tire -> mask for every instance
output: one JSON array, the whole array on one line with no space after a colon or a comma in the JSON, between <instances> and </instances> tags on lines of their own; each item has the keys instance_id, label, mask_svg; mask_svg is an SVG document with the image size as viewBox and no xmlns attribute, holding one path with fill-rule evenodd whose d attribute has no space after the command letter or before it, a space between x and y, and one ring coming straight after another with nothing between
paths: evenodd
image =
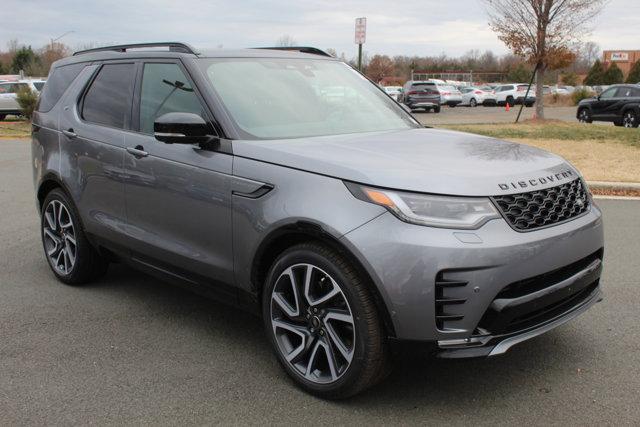
<instances>
[{"instance_id":1,"label":"tire","mask_svg":"<svg viewBox=\"0 0 640 427\"><path fill-rule=\"evenodd\" d=\"M59 281L69 285L81 285L89 282L105 274L108 267L108 261L100 255L87 239L82 226L78 212L70 198L60 189L54 189L46 196L42 206L41 217L41 236L45 256L52 271Z\"/></svg>"},{"instance_id":2,"label":"tire","mask_svg":"<svg viewBox=\"0 0 640 427\"><path fill-rule=\"evenodd\" d=\"M629 111L624 112L622 122L623 127L628 128L636 128L638 127L640 123L638 121L638 116L635 111L631 110L627 110Z\"/></svg>"},{"instance_id":3,"label":"tire","mask_svg":"<svg viewBox=\"0 0 640 427\"><path fill-rule=\"evenodd\" d=\"M433 113L440 113L441 109L441 107L439 106L435 107L434 107L433 111L435 112Z\"/></svg>"},{"instance_id":4,"label":"tire","mask_svg":"<svg viewBox=\"0 0 640 427\"><path fill-rule=\"evenodd\" d=\"M353 396L380 381L388 373L389 355L384 328L373 298L367 286L367 281L347 259L327 246L317 243L304 243L292 247L282 253L273 264L267 276L262 300L263 316L266 333L279 361L287 373L299 387L312 394L326 399L338 399ZM307 276L310 283L309 292L304 291Z\"/></svg>"},{"instance_id":5,"label":"tire","mask_svg":"<svg viewBox=\"0 0 640 427\"><path fill-rule=\"evenodd\" d=\"M510 105L508 106L510 107L514 107L515 105L515 101L513 97L512 96L508 96L510 97L507 97L505 103Z\"/></svg>"},{"instance_id":6,"label":"tire","mask_svg":"<svg viewBox=\"0 0 640 427\"><path fill-rule=\"evenodd\" d=\"M2 121L6 118L6 114L0 114L0 121Z\"/></svg>"},{"instance_id":7,"label":"tire","mask_svg":"<svg viewBox=\"0 0 640 427\"><path fill-rule=\"evenodd\" d=\"M591 113L589 109L587 108L583 108L579 110L578 115L578 121L582 123L589 123L589 124L593 122Z\"/></svg>"},{"instance_id":8,"label":"tire","mask_svg":"<svg viewBox=\"0 0 640 427\"><path fill-rule=\"evenodd\" d=\"M478 104L475 98L472 98L470 101L470 107L474 108L477 107Z\"/></svg>"}]
</instances>

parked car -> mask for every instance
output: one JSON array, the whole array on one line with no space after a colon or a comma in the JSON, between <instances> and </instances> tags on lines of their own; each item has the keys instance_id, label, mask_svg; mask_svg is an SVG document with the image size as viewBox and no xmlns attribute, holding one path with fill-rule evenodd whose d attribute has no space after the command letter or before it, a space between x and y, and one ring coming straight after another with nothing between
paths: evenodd
<instances>
[{"instance_id":1,"label":"parked car","mask_svg":"<svg viewBox=\"0 0 640 427\"><path fill-rule=\"evenodd\" d=\"M384 88L385 92L391 96L391 97L397 101L398 101L402 92L402 86L385 86Z\"/></svg>"},{"instance_id":2,"label":"parked car","mask_svg":"<svg viewBox=\"0 0 640 427\"><path fill-rule=\"evenodd\" d=\"M44 81L23 80L16 82L0 82L0 120L4 120L7 115L18 115L22 114L22 110L17 101L17 92L24 87L28 87L33 91L39 93L41 88L44 86Z\"/></svg>"},{"instance_id":3,"label":"parked car","mask_svg":"<svg viewBox=\"0 0 640 427\"><path fill-rule=\"evenodd\" d=\"M403 87L402 93L400 97L401 102L406 105L412 110L421 108L428 112L432 111L436 113L440 113L441 96L436 83L424 81L407 81Z\"/></svg>"},{"instance_id":4,"label":"parked car","mask_svg":"<svg viewBox=\"0 0 640 427\"><path fill-rule=\"evenodd\" d=\"M595 97L582 100L579 104L577 110L577 117L580 122L587 123L591 123L595 121L613 122L617 126L623 126L629 128L637 128L640 123L640 86L636 85L624 84L626 85L615 85L611 86Z\"/></svg>"},{"instance_id":5,"label":"parked car","mask_svg":"<svg viewBox=\"0 0 640 427\"><path fill-rule=\"evenodd\" d=\"M181 43L109 46L76 53L54 63L32 123L32 166L44 257L56 278L71 286L87 283L106 273L110 262L118 261L261 315L267 339L284 370L303 389L326 398L348 397L373 385L388 373L391 340L431 343L439 356L454 358L494 356L579 316L602 298L600 283L604 243L601 213L580 173L564 159L536 148L481 136L424 127L376 86L345 64L317 49L297 48L309 54L276 49L201 52ZM334 86L345 86L341 100ZM330 105L323 96L332 93Z\"/></svg>"},{"instance_id":6,"label":"parked car","mask_svg":"<svg viewBox=\"0 0 640 427\"><path fill-rule=\"evenodd\" d=\"M492 91L488 91L475 87L468 87L461 90L462 94L462 102L460 105L475 107L478 105L491 106L496 106L496 95Z\"/></svg>"},{"instance_id":7,"label":"parked car","mask_svg":"<svg viewBox=\"0 0 640 427\"><path fill-rule=\"evenodd\" d=\"M511 106L524 103L526 107L530 107L534 104L536 99L535 94L535 86L530 88L529 94L525 101L525 96L527 92L528 84L508 84L497 87L495 90L497 105L504 105L508 104Z\"/></svg>"},{"instance_id":8,"label":"parked car","mask_svg":"<svg viewBox=\"0 0 640 427\"><path fill-rule=\"evenodd\" d=\"M453 86L449 85L443 85L437 84L437 88L440 94L441 100L441 105L447 105L450 107L455 107L462 102L462 93L457 89Z\"/></svg>"}]
</instances>

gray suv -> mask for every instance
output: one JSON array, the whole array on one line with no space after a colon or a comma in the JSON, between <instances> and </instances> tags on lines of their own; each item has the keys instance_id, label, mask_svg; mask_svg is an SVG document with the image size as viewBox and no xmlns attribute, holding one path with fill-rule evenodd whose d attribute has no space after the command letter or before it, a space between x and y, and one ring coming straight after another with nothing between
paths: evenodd
<instances>
[{"instance_id":1,"label":"gray suv","mask_svg":"<svg viewBox=\"0 0 640 427\"><path fill-rule=\"evenodd\" d=\"M456 132L425 128L383 91L347 65L313 48L198 52L181 42L107 47L80 52L54 63L33 119L32 163L45 257L57 279L69 285L82 285L106 273L109 262L124 262L149 273L261 315L269 341L285 371L305 390L326 398L350 397L380 380L388 372L391 344L401 341L430 343L439 357L457 358L500 355L512 346L573 319L601 299L600 278L603 253L602 217L578 171L562 158L528 146Z\"/></svg>"}]
</instances>

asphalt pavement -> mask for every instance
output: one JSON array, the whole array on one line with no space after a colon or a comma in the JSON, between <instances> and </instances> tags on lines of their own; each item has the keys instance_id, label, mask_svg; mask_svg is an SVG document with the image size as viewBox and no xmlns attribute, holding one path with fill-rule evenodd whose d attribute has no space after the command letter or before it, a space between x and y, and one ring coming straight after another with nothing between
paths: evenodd
<instances>
[{"instance_id":1,"label":"asphalt pavement","mask_svg":"<svg viewBox=\"0 0 640 427\"><path fill-rule=\"evenodd\" d=\"M440 113L426 113L421 110L416 110L413 115L424 124L435 126L457 124L475 124L498 123L514 123L517 117L520 107L519 105L506 111L505 107L485 107L481 106L475 107L458 106L454 108L446 106L442 106ZM577 123L576 114L576 107L557 107L547 106L545 109L545 118L548 119ZM523 108L520 120L523 121L534 118L535 108L528 108Z\"/></svg>"},{"instance_id":2,"label":"asphalt pavement","mask_svg":"<svg viewBox=\"0 0 640 427\"><path fill-rule=\"evenodd\" d=\"M91 286L73 288L56 282L42 254L32 184L29 142L0 140L0 425L82 425L305 424L340 425L346 424L547 425L637 425L640 421L640 261L640 201L599 200L604 213L607 245L603 284L605 300L574 321L536 339L518 345L502 357L476 360L437 360L419 351L407 351L396 358L394 371L381 385L352 399L339 402L323 401L299 391L282 371L268 348L259 319L161 282L120 265L113 266L105 278Z\"/></svg>"}]
</instances>

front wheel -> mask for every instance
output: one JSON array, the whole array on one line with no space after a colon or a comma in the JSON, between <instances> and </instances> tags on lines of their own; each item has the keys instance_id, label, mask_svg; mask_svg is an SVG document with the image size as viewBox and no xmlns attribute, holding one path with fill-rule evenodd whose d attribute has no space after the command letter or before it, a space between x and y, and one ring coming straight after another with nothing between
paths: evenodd
<instances>
[{"instance_id":1,"label":"front wheel","mask_svg":"<svg viewBox=\"0 0 640 427\"><path fill-rule=\"evenodd\" d=\"M371 386L384 376L388 360L388 355L384 329L372 296L367 287L366 280L348 260L330 248L316 243L306 243L292 247L280 255L270 270L266 280L262 304L266 331L279 361L292 379L306 391L324 398L343 398L351 396Z\"/></svg>"},{"instance_id":2,"label":"front wheel","mask_svg":"<svg viewBox=\"0 0 640 427\"><path fill-rule=\"evenodd\" d=\"M586 108L584 108L579 111L578 115L578 119L580 123L592 123L592 117L590 111Z\"/></svg>"},{"instance_id":3,"label":"front wheel","mask_svg":"<svg viewBox=\"0 0 640 427\"><path fill-rule=\"evenodd\" d=\"M470 101L470 106L472 107L476 107L478 104L475 98L472 98Z\"/></svg>"},{"instance_id":4,"label":"front wheel","mask_svg":"<svg viewBox=\"0 0 640 427\"><path fill-rule=\"evenodd\" d=\"M440 113L441 109L441 108L442 107L438 106L436 107L435 107L433 111L435 112L433 113Z\"/></svg>"},{"instance_id":5,"label":"front wheel","mask_svg":"<svg viewBox=\"0 0 640 427\"><path fill-rule=\"evenodd\" d=\"M624 113L622 122L624 127L627 128L636 128L639 126L637 114L633 111L628 111Z\"/></svg>"},{"instance_id":6,"label":"front wheel","mask_svg":"<svg viewBox=\"0 0 640 427\"><path fill-rule=\"evenodd\" d=\"M84 284L104 274L108 266L108 262L91 246L85 234L78 214L70 198L61 189L55 189L48 194L43 202L41 216L41 234L44 251L50 267L57 278L64 283L72 285Z\"/></svg>"}]
</instances>

